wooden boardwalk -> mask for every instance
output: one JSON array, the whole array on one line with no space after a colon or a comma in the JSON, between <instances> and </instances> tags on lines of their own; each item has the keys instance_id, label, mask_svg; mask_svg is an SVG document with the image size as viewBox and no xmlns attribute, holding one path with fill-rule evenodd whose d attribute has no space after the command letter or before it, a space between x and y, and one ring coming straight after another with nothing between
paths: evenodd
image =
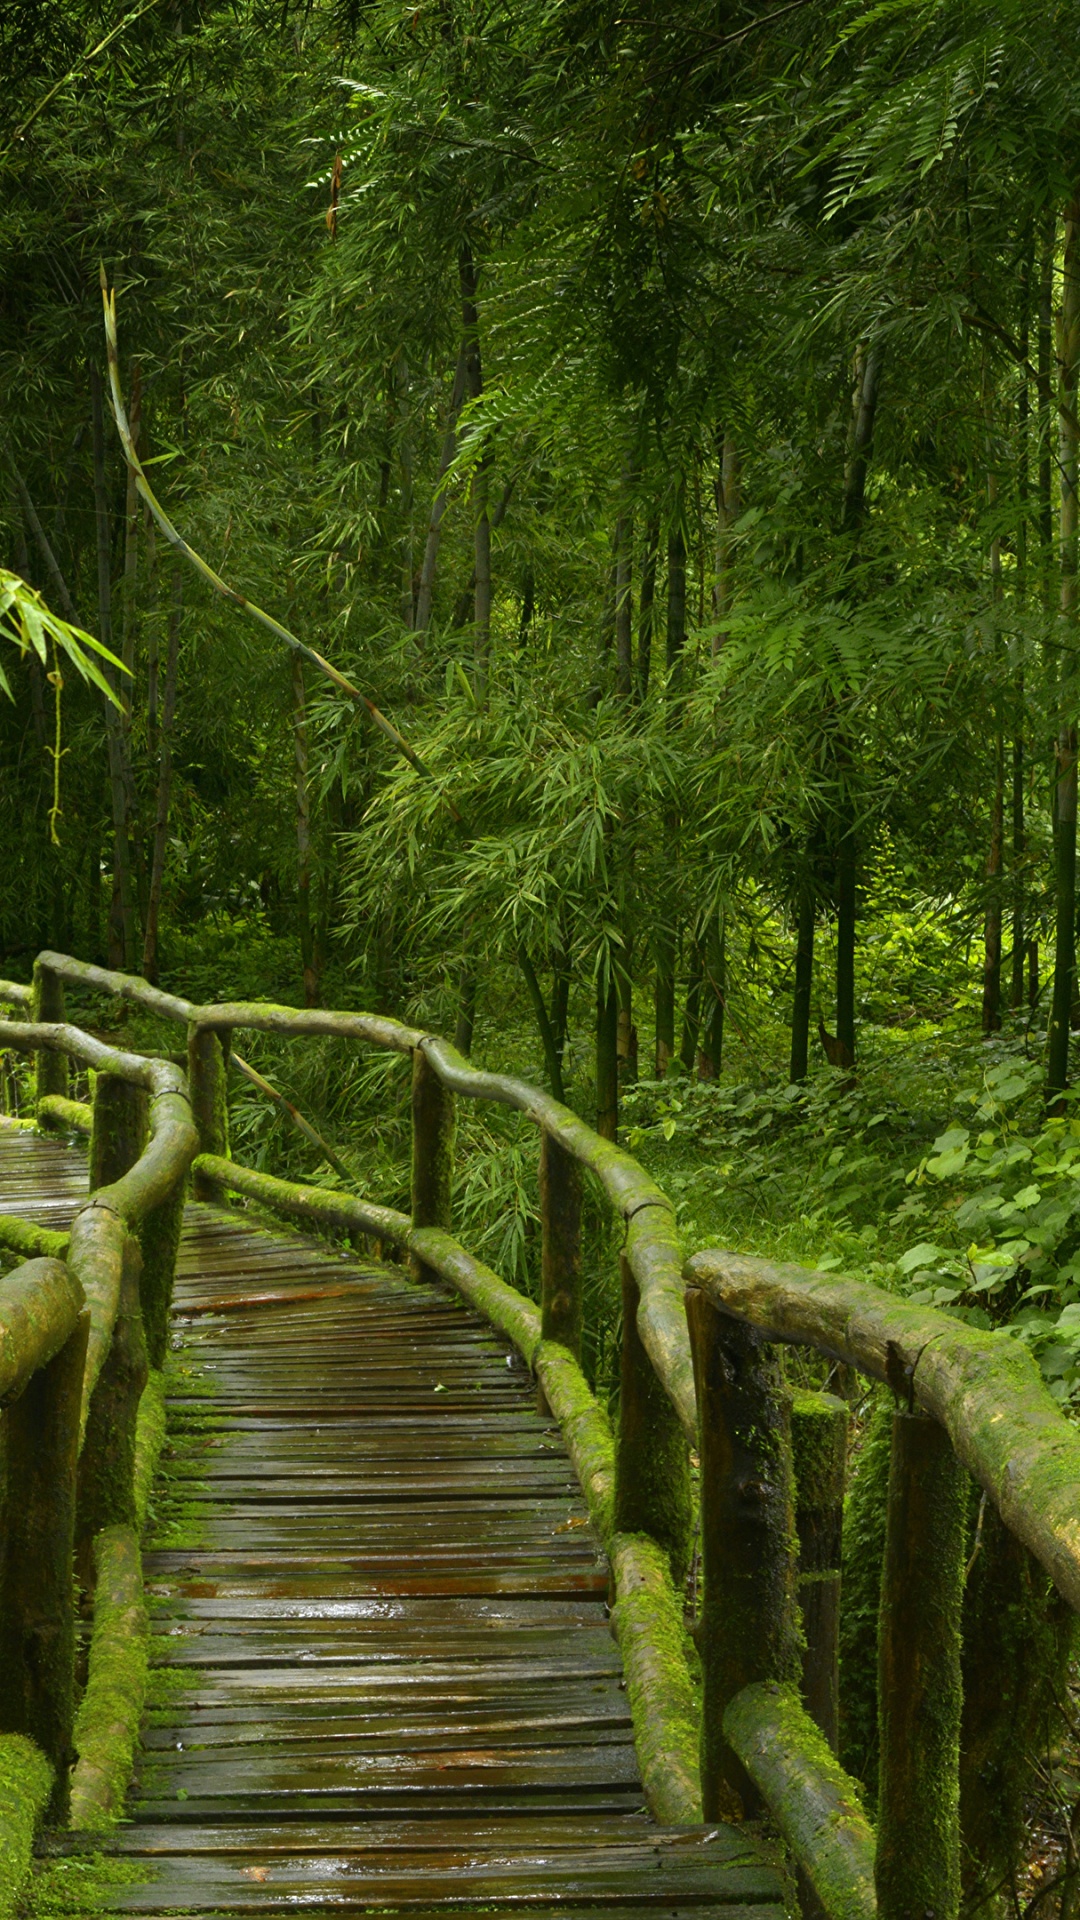
<instances>
[{"instance_id":1,"label":"wooden boardwalk","mask_svg":"<svg viewBox=\"0 0 1080 1920\"><path fill-rule=\"evenodd\" d=\"M123 1859L115 1890L95 1912L164 1915L399 1913L413 1917L523 1911L535 1917L724 1915L727 1920L782 1920L778 1880L735 1829L660 1829L644 1811L618 1650L606 1624L607 1575L557 1427L538 1413L528 1372L496 1334L446 1294L284 1230L264 1231L233 1211L188 1206L177 1279L167 1472L145 1558L158 1675L129 1813L104 1850ZM48 1139L0 1128L0 1209L62 1226L84 1186L80 1155ZM53 1850L102 1851L101 1837L56 1836Z\"/></svg>"}]
</instances>

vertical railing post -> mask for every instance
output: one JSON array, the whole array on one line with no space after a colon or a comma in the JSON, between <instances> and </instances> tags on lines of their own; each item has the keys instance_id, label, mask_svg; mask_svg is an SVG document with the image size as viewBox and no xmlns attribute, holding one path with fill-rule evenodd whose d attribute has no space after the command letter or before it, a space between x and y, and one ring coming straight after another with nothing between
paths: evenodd
<instances>
[{"instance_id":1,"label":"vertical railing post","mask_svg":"<svg viewBox=\"0 0 1080 1920\"><path fill-rule=\"evenodd\" d=\"M79 1460L76 1529L76 1568L85 1590L91 1593L94 1583L93 1540L104 1526L136 1524L134 1470L138 1408L149 1374L140 1298L141 1252L137 1241L125 1231L120 1255L119 1298L111 1343L93 1391Z\"/></svg>"},{"instance_id":2,"label":"vertical railing post","mask_svg":"<svg viewBox=\"0 0 1080 1920\"><path fill-rule=\"evenodd\" d=\"M802 1692L805 1706L835 1752L838 1742L839 1638L842 1533L848 1432L848 1407L844 1401L826 1392L795 1392L791 1404L791 1434L795 1481L795 1512L798 1543L798 1593L805 1643L802 1659Z\"/></svg>"},{"instance_id":3,"label":"vertical railing post","mask_svg":"<svg viewBox=\"0 0 1080 1920\"><path fill-rule=\"evenodd\" d=\"M89 1159L89 1190L93 1192L120 1179L138 1160L145 1146L148 1135L148 1097L145 1089L114 1074L98 1073L95 1081L93 1105L93 1122Z\"/></svg>"},{"instance_id":4,"label":"vertical railing post","mask_svg":"<svg viewBox=\"0 0 1080 1920\"><path fill-rule=\"evenodd\" d=\"M879 1920L908 1920L911 1915L957 1920L960 1900L959 1749L962 1704L961 1639L967 1481L947 1435L934 1420L919 1412L894 1414L879 1630L879 1797L875 1876Z\"/></svg>"},{"instance_id":5,"label":"vertical railing post","mask_svg":"<svg viewBox=\"0 0 1080 1920\"><path fill-rule=\"evenodd\" d=\"M795 1525L788 1400L774 1356L759 1333L720 1311L701 1290L691 1287L686 1296L700 1425L702 1571L704 1584L699 1637L703 1674L702 1783L704 1819L752 1816L760 1807L759 1794L723 1734L723 1715L729 1703L746 1685L766 1680L797 1682L801 1663L795 1601Z\"/></svg>"},{"instance_id":6,"label":"vertical railing post","mask_svg":"<svg viewBox=\"0 0 1080 1920\"><path fill-rule=\"evenodd\" d=\"M614 1523L616 1533L646 1533L667 1551L676 1587L682 1583L689 1562L692 1513L688 1448L678 1417L654 1369L637 1327L640 1292L628 1259L621 1254L622 1334Z\"/></svg>"},{"instance_id":7,"label":"vertical railing post","mask_svg":"<svg viewBox=\"0 0 1080 1920\"><path fill-rule=\"evenodd\" d=\"M411 1214L413 1227L437 1227L448 1231L452 1223L452 1200L456 1122L455 1096L442 1083L420 1045L413 1051ZM438 1283L438 1274L417 1256L411 1256L410 1265L414 1279Z\"/></svg>"},{"instance_id":8,"label":"vertical railing post","mask_svg":"<svg viewBox=\"0 0 1080 1920\"><path fill-rule=\"evenodd\" d=\"M75 1329L59 1353L33 1376L6 1415L6 1497L2 1595L3 1658L0 1662L0 1728L32 1738L54 1766L56 1780L48 1814L55 1823L66 1817L74 1715L75 1609L73 1554L81 1397L90 1313L83 1308Z\"/></svg>"},{"instance_id":9,"label":"vertical railing post","mask_svg":"<svg viewBox=\"0 0 1080 1920\"><path fill-rule=\"evenodd\" d=\"M134 1459L138 1406L149 1375L141 1296L142 1255L138 1241L123 1229L112 1241L114 1259L120 1242L119 1302L110 1349L99 1374L90 1405L79 1469L76 1555L80 1577L89 1591L94 1583L92 1540L104 1526L134 1523ZM115 1075L99 1073L95 1083L93 1128L90 1147L90 1189L92 1193L119 1180L139 1159L148 1135L148 1098L146 1090Z\"/></svg>"},{"instance_id":10,"label":"vertical railing post","mask_svg":"<svg viewBox=\"0 0 1080 1920\"><path fill-rule=\"evenodd\" d=\"M227 1084L229 1033L193 1024L188 1028L188 1079L193 1121L199 1136L200 1152L223 1158L229 1158L229 1138ZM195 1198L220 1203L226 1198L221 1183L196 1172L193 1183Z\"/></svg>"},{"instance_id":11,"label":"vertical railing post","mask_svg":"<svg viewBox=\"0 0 1080 1920\"><path fill-rule=\"evenodd\" d=\"M61 978L40 961L35 961L33 971L32 1018L35 1023L54 1024L65 1020L64 986ZM35 1054L36 1082L36 1097L39 1101L44 1095L68 1096L69 1088L68 1058L65 1053L43 1048Z\"/></svg>"},{"instance_id":12,"label":"vertical railing post","mask_svg":"<svg viewBox=\"0 0 1080 1920\"><path fill-rule=\"evenodd\" d=\"M579 1162L546 1129L541 1133L539 1179L542 1235L541 1254L541 1338L560 1343L580 1360L582 1332L582 1260L581 1237L582 1180Z\"/></svg>"}]
</instances>

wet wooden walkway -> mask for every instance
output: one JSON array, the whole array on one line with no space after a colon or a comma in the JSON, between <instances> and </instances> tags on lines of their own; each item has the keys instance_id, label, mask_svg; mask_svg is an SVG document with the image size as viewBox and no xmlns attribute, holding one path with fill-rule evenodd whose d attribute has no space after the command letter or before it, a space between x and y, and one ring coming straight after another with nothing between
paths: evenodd
<instances>
[{"instance_id":1,"label":"wet wooden walkway","mask_svg":"<svg viewBox=\"0 0 1080 1920\"><path fill-rule=\"evenodd\" d=\"M659 1829L644 1811L618 1650L606 1624L607 1573L557 1428L536 1411L534 1388L521 1362L483 1322L445 1294L286 1231L264 1231L230 1210L188 1207L177 1280L168 1456L144 1566L153 1607L155 1691L126 1823L105 1844L121 1870L100 1912L155 1914L457 1914L526 1912L535 1918L722 1914L726 1920L782 1920L780 1888L748 1839L729 1828ZM84 1186L80 1155L54 1141L0 1127L0 1209L62 1226ZM54 1850L79 1851L79 1837L56 1837Z\"/></svg>"}]
</instances>

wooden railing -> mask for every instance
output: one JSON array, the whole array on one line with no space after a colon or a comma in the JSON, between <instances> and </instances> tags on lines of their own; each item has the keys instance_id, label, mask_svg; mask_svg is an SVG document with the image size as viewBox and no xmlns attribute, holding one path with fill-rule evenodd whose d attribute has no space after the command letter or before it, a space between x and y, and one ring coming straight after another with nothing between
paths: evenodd
<instances>
[{"instance_id":1,"label":"wooden railing","mask_svg":"<svg viewBox=\"0 0 1080 1920\"><path fill-rule=\"evenodd\" d=\"M534 1370L543 1402L560 1422L614 1577L613 1626L622 1647L643 1781L653 1812L671 1824L771 1811L797 1860L804 1913L836 1920L956 1919L959 1900L959 1623L966 1549L968 1472L1074 1609L1080 1606L1080 1439L1046 1392L1032 1357L1008 1335L986 1335L873 1288L713 1251L683 1264L673 1207L640 1164L560 1104L517 1079L477 1071L440 1038L380 1017L250 1003L196 1004L129 977L46 952L35 966L34 1021L5 1021L2 1040L37 1052L40 1120L92 1129L91 1166L97 1189L72 1228L67 1267L89 1300L88 1438L139 1303L124 1252L141 1235L143 1314L152 1350L162 1352L183 1178L190 1162L198 1195L240 1194L297 1221L372 1238L410 1262L415 1274L451 1284L511 1339ZM244 1027L290 1035L324 1034L412 1055L412 1215L343 1193L279 1180L230 1159L226 1079L232 1032ZM876 1835L836 1754L840 1528L848 1441L848 1402L823 1392L791 1393L777 1349L792 1341L887 1385L897 1394L880 1624L881 1777ZM452 1237L455 1112L458 1097L495 1101L526 1113L540 1129L541 1298L538 1306L481 1263ZM623 1337L617 1436L580 1371L582 1303L581 1182L592 1174L622 1225ZM103 990L184 1027L192 1130L179 1069L170 1058L116 1053L64 1022L63 988ZM689 1448L700 1451L702 1594L697 1633L705 1693L700 1714L686 1658L682 1585L693 1539ZM93 1117L67 1095L65 1054L98 1070ZM113 1390L119 1431L131 1433L132 1374ZM25 1223L0 1220L0 1241L33 1252ZM26 990L0 985L0 996L25 1011Z\"/></svg>"}]
</instances>

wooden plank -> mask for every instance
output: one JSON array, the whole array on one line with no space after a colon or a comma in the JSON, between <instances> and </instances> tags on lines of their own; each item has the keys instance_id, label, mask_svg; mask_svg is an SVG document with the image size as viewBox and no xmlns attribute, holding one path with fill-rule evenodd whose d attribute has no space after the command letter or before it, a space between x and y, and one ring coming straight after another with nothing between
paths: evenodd
<instances>
[{"instance_id":1,"label":"wooden plank","mask_svg":"<svg viewBox=\"0 0 1080 1920\"><path fill-rule=\"evenodd\" d=\"M118 1883L101 1912L188 1915L395 1913L416 1920L487 1911L546 1920L680 1920L782 1920L780 1887L746 1835L727 1828L658 1830L644 1810L618 1651L605 1623L608 1576L557 1428L536 1409L533 1381L504 1341L444 1292L321 1243L262 1228L201 1203L187 1208L177 1276L176 1328L184 1346L169 1398L169 1469L145 1559L156 1667L170 1670L148 1718L127 1824L111 1835L53 1836L49 1852L112 1854L154 1877ZM85 1189L80 1157L55 1141L18 1133L0 1141L0 1208L6 1186L31 1218L67 1219Z\"/></svg>"}]
</instances>

